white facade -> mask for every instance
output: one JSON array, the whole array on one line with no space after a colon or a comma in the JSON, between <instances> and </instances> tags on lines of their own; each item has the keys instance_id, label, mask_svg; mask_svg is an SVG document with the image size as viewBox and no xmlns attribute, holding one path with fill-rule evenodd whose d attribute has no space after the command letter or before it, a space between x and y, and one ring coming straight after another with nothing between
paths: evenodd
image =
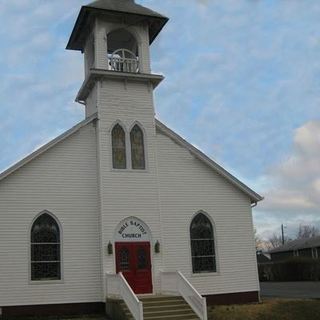
<instances>
[{"instance_id":1,"label":"white facade","mask_svg":"<svg viewBox=\"0 0 320 320\"><path fill-rule=\"evenodd\" d=\"M29 305L92 302L104 302L106 298L105 273L116 272L115 242L121 242L119 228L131 219L141 222L140 226L145 232L140 240L150 243L153 294L160 291L160 270L172 271L180 270L202 295L211 295L259 291L252 223L251 204L261 200L259 196L154 118L153 90L163 77L150 74L149 39L148 25L144 22L129 26L119 21L109 21L107 17L99 16L94 21L84 49L86 79L77 99L86 103L86 120L56 140L0 175L0 307ZM45 211L53 215L61 226L62 268L62 280L39 282L30 280L30 232L32 223L39 214ZM190 237L190 225L193 218L200 211L210 219L214 229L217 272L194 274L192 268ZM132 74L110 71L107 57L108 45L108 35L113 31L125 27L137 41L140 70L137 74ZM113 169L111 132L116 124L120 124L126 132L127 169ZM131 169L130 131L136 123L143 130L146 167L143 171ZM160 252L154 252L155 243L160 243ZM129 235L136 233L128 227ZM109 244L112 244L113 250L109 253Z\"/></svg>"},{"instance_id":2,"label":"white facade","mask_svg":"<svg viewBox=\"0 0 320 320\"><path fill-rule=\"evenodd\" d=\"M96 159L95 127L90 123L37 157L5 178L0 181L0 307L39 304L77 302L91 302L100 301L102 296L102 283L100 250L99 211ZM45 210L55 216L61 226L62 234L62 277L61 281L38 283L30 281L30 232L32 223L39 214Z\"/></svg>"}]
</instances>

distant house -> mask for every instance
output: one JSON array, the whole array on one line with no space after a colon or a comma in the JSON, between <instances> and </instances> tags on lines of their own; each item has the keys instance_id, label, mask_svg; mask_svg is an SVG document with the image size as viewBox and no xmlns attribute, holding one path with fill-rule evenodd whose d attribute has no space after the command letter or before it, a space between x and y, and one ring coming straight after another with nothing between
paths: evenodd
<instances>
[{"instance_id":1,"label":"distant house","mask_svg":"<svg viewBox=\"0 0 320 320\"><path fill-rule=\"evenodd\" d=\"M271 258L270 254L262 251L263 250L258 250L256 253L257 256L257 260L258 264L265 263L269 263L271 262Z\"/></svg>"},{"instance_id":2,"label":"distant house","mask_svg":"<svg viewBox=\"0 0 320 320\"><path fill-rule=\"evenodd\" d=\"M270 254L265 252L261 250L257 250L256 254L258 267L259 279L261 281L266 281L270 280L271 275L271 271L272 263Z\"/></svg>"},{"instance_id":3,"label":"distant house","mask_svg":"<svg viewBox=\"0 0 320 320\"><path fill-rule=\"evenodd\" d=\"M320 259L320 236L306 239L300 239L289 242L281 246L270 251L269 252L272 261L278 261L286 259L292 257L307 257L316 259Z\"/></svg>"}]
</instances>

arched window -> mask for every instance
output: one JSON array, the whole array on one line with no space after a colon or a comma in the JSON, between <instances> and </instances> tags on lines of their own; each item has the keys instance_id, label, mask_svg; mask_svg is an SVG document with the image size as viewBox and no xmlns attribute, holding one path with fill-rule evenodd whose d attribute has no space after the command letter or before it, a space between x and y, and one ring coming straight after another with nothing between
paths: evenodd
<instances>
[{"instance_id":1,"label":"arched window","mask_svg":"<svg viewBox=\"0 0 320 320\"><path fill-rule=\"evenodd\" d=\"M216 272L216 259L215 252L214 235L213 228L212 224L206 215L202 213L198 213L193 219L190 227L191 247L192 263L193 269L193 273L212 272Z\"/></svg>"},{"instance_id":2,"label":"arched window","mask_svg":"<svg viewBox=\"0 0 320 320\"><path fill-rule=\"evenodd\" d=\"M141 170L145 169L145 159L144 142L144 138L142 129L137 125L135 125L132 129L130 133L131 149L132 170L133 169L139 169Z\"/></svg>"},{"instance_id":3,"label":"arched window","mask_svg":"<svg viewBox=\"0 0 320 320\"><path fill-rule=\"evenodd\" d=\"M121 125L117 124L113 127L112 134L112 144L113 164L113 168L116 169L126 169L126 143L125 132Z\"/></svg>"},{"instance_id":4,"label":"arched window","mask_svg":"<svg viewBox=\"0 0 320 320\"><path fill-rule=\"evenodd\" d=\"M126 29L118 29L111 32L107 35L107 41L109 65L109 69L120 72L131 72L135 73L139 71L138 43L134 36Z\"/></svg>"},{"instance_id":5,"label":"arched window","mask_svg":"<svg viewBox=\"0 0 320 320\"><path fill-rule=\"evenodd\" d=\"M61 280L61 253L60 230L59 225L53 217L46 212L38 217L32 225L31 234L31 280L37 281L46 280Z\"/></svg>"}]
</instances>

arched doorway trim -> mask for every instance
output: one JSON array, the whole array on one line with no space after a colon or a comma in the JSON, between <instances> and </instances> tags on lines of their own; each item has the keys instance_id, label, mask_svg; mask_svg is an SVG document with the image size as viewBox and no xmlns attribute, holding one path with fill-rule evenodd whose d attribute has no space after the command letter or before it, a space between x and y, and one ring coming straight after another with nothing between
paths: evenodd
<instances>
[{"instance_id":1,"label":"arched doorway trim","mask_svg":"<svg viewBox=\"0 0 320 320\"><path fill-rule=\"evenodd\" d=\"M114 237L114 241L117 242L151 242L152 244L152 237L150 229L141 219L134 217L128 217L120 222L118 225L115 230Z\"/></svg>"}]
</instances>

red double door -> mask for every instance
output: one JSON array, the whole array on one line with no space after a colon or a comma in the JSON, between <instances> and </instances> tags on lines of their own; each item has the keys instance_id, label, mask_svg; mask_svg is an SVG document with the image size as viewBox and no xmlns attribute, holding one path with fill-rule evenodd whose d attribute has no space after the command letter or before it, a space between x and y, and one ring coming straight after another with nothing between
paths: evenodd
<instances>
[{"instance_id":1,"label":"red double door","mask_svg":"<svg viewBox=\"0 0 320 320\"><path fill-rule=\"evenodd\" d=\"M143 294L152 293L153 290L152 285L151 258L150 257L150 242L121 243L115 243L116 255L116 273L122 272L124 276L128 283L136 294Z\"/></svg>"}]
</instances>

